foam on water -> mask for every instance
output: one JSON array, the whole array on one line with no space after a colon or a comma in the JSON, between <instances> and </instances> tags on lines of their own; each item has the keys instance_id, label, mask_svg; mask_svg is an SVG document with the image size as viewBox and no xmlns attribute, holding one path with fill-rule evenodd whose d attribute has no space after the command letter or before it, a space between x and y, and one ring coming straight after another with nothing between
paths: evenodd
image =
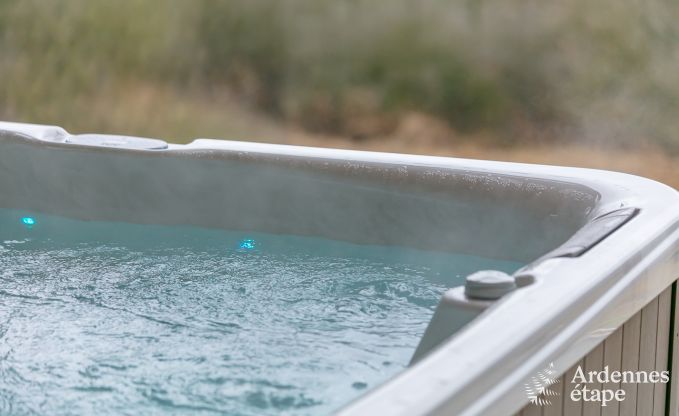
<instances>
[{"instance_id":1,"label":"foam on water","mask_svg":"<svg viewBox=\"0 0 679 416\"><path fill-rule=\"evenodd\" d=\"M327 414L404 370L444 289L461 284L464 275L485 267L513 272L520 264L468 256L342 243L322 239L187 228L87 222L0 209L0 414L223 414L246 415L279 414ZM36 221L26 225L27 216Z\"/></svg>"}]
</instances>

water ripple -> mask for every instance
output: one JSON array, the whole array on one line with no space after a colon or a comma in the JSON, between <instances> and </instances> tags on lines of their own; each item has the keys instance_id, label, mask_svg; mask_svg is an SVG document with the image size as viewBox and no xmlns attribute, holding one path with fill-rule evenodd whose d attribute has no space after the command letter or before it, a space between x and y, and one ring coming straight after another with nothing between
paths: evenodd
<instances>
[{"instance_id":1,"label":"water ripple","mask_svg":"<svg viewBox=\"0 0 679 416\"><path fill-rule=\"evenodd\" d=\"M259 243L252 252L237 249L243 233L190 229L79 222L49 217L44 218L30 231L13 225L15 213L0 210L0 239L2 246L0 269L0 415L48 414L53 415L86 414L236 414L240 415L327 414L404 369L444 289L461 283L459 276L481 267L511 271L516 265L463 256L418 252L394 248L359 246L311 238L248 234Z\"/></svg>"}]
</instances>

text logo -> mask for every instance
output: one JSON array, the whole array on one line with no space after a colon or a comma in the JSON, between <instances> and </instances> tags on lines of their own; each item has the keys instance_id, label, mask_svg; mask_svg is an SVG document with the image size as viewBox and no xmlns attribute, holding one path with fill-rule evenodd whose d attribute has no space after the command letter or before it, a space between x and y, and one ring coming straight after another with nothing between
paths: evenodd
<instances>
[{"instance_id":1,"label":"text logo","mask_svg":"<svg viewBox=\"0 0 679 416\"><path fill-rule=\"evenodd\" d=\"M602 407L606 407L610 401L614 401L621 402L625 400L626 391L621 388L617 388L611 389L605 388L608 383L616 384L616 387L622 387L622 384L632 383L635 384L659 383L666 384L670 381L669 371L617 371L619 370L610 371L609 366L605 366L602 371L583 371L582 367L578 366L571 381L575 386L570 394L570 399L575 402L585 401L586 402L598 402ZM597 387L602 387L604 388L593 388L588 386L588 384L593 384Z\"/></svg>"}]
</instances>

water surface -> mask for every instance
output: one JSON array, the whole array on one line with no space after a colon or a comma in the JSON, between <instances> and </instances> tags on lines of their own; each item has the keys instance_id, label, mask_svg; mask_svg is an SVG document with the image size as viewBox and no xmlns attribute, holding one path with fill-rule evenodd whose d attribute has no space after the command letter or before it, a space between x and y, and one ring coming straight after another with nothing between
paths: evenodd
<instances>
[{"instance_id":1,"label":"water surface","mask_svg":"<svg viewBox=\"0 0 679 416\"><path fill-rule=\"evenodd\" d=\"M461 284L464 275L485 267L513 272L520 264L467 256L383 247L354 245L314 238L197 229L79 221L0 209L0 415L131 414L227 414L231 415L328 414L383 382L405 368L444 289Z\"/></svg>"}]
</instances>

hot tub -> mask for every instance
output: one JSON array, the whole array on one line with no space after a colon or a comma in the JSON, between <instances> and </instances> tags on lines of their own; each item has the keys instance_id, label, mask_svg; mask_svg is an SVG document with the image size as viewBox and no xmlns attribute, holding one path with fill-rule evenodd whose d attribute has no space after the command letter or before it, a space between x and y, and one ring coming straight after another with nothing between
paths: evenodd
<instances>
[{"instance_id":1,"label":"hot tub","mask_svg":"<svg viewBox=\"0 0 679 416\"><path fill-rule=\"evenodd\" d=\"M36 304L83 301L114 312L118 329L133 331L135 319L163 321L156 307L150 315L126 308L129 299L155 292L152 302L158 302L167 265L180 260L185 267L163 306L180 304L189 310L222 291L232 291L229 298L213 300L204 315L188 312L175 324L207 330L214 324L238 339L266 327L268 335L246 340L254 361L271 356L291 335L262 317L286 317L286 309L260 311L277 302L293 304L307 298L290 291L290 281L298 281L297 289L314 287L324 307L309 304L303 317L294 338L296 359L270 360L290 380L290 385L267 385L267 389L288 389L305 376L312 385L315 368L342 369L340 386L322 374L326 397L341 396L341 401L303 396L247 396L261 413L337 411L343 415L490 414L587 414L599 411L601 403L570 400L570 374L580 365L588 369L673 370L677 366L676 282L679 272L679 194L667 186L640 177L596 170L200 139L185 146L127 136L71 135L59 127L0 122L0 258L6 262L0 285L0 299L27 297ZM87 347L76 347L83 334L59 335L64 344L49 343L51 331L82 329L83 316L75 315L77 323L63 328L49 311L20 331L13 324L27 305L11 307L0 307L0 337L15 336L0 371L10 383L23 378L7 365L10 354L51 352L61 357L85 356L63 372L76 374L73 385L61 385L80 399L99 395L80 411L114 412L116 400L107 403L106 395L130 386L130 394L141 394L155 412L167 405L178 412L227 411L231 407L199 407L180 392L172 396L171 384L149 383L139 373L110 387L93 382L83 394L82 377L94 380L123 369L88 365ZM670 383L641 384L617 383L627 396L604 410L643 415L677 412L678 372L672 371ZM264 272L248 274L241 292L226 278L207 291L190 278L244 263L238 274L249 270L250 254L257 253L272 273L266 284L256 284ZM82 295L83 281L44 286L48 280L95 260L100 274L91 288L99 297ZM533 404L525 386L546 369L561 382L549 403ZM49 403L50 369L29 357L25 369L41 387L35 394ZM205 364L213 373L216 357L229 356L230 345L216 340ZM211 400L228 397L252 381L211 390ZM21 401L5 386L0 386L0 405L17 408ZM479 269L500 269L499 278L467 279ZM129 273L135 284L120 280L121 271L107 269L114 262L120 268L136 265ZM102 299L99 285L111 285L112 280L123 285L108 288L119 297ZM213 374L215 385L223 386L234 366ZM87 241L98 238L111 254L93 259L100 247ZM360 353L334 352L330 345L347 345ZM183 378L158 361L149 367ZM288 259L296 265L305 258L310 269L287 268ZM325 272L352 258L341 274ZM251 309L260 314L254 321L238 314ZM208 321L229 310L229 320ZM155 337L162 353L165 337L165 332ZM372 370L370 374L354 369L353 362ZM41 287L38 293L25 293L29 284ZM337 292L345 281L360 285ZM176 343L192 350L190 337ZM371 380L352 379L354 370ZM155 360L154 345L144 349ZM27 285L17 284L28 274ZM97 328L109 318L101 316ZM195 342L195 350L208 344Z\"/></svg>"}]
</instances>

